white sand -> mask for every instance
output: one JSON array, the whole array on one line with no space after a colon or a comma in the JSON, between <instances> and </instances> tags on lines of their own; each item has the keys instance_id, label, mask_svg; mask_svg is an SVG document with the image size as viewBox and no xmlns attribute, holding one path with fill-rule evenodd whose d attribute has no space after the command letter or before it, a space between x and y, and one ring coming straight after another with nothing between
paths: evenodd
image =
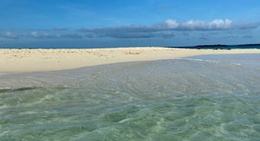
<instances>
[{"instance_id":1,"label":"white sand","mask_svg":"<svg viewBox=\"0 0 260 141\"><path fill-rule=\"evenodd\" d=\"M0 49L0 72L24 72L45 71L49 71L70 69L83 67L122 62L143 61L155 60L166 59L172 59L176 58L192 56L210 54L230 54L253 53L260 53L260 49L244 49L222 50L209 50L187 49L166 48L156 47L140 47L136 48L122 48L100 49Z\"/></svg>"}]
</instances>

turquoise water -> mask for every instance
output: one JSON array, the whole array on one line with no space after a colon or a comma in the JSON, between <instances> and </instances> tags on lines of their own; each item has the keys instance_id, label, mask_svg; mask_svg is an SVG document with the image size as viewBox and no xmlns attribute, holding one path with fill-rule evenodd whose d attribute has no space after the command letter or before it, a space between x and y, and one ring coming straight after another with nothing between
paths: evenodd
<instances>
[{"instance_id":1,"label":"turquoise water","mask_svg":"<svg viewBox=\"0 0 260 141\"><path fill-rule=\"evenodd\" d=\"M260 139L260 59L260 54L252 54L248 55L228 55L202 56L182 59L126 63L90 67L66 71L19 74L0 74L0 141L88 141L92 140L119 141L125 140L144 141L175 141L184 140L199 141L203 140L220 141L256 141Z\"/></svg>"}]
</instances>

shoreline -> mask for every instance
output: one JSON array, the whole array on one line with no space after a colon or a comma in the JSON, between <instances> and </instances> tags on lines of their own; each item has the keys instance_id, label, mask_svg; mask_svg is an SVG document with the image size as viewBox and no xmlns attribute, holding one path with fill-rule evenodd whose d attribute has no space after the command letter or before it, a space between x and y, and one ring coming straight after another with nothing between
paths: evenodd
<instances>
[{"instance_id":1,"label":"shoreline","mask_svg":"<svg viewBox=\"0 0 260 141\"><path fill-rule=\"evenodd\" d=\"M168 59L173 59L194 56L203 55L226 54L248 54L255 53L260 54L260 49L240 49L224 50L202 49L184 49L176 48L154 47L134 47L132 48L115 48L83 49L0 49L0 73L19 73L28 72L51 71L66 70L73 69L90 66L94 66L107 64L128 62L143 61L148 61Z\"/></svg>"}]
</instances>

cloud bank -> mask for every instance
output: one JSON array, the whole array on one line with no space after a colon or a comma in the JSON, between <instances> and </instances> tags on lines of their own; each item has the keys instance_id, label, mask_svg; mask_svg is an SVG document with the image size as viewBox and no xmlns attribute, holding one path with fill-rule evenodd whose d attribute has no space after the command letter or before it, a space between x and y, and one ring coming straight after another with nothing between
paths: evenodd
<instances>
[{"instance_id":1,"label":"cloud bank","mask_svg":"<svg viewBox=\"0 0 260 141\"><path fill-rule=\"evenodd\" d=\"M217 19L210 21L191 20L182 22L179 22L175 20L171 19L168 19L163 22L158 24L148 26L146 25L135 25L118 27L96 28L93 29L83 28L79 30L81 32L90 35L92 35L92 37L125 38L170 38L174 37L176 32L183 31L216 31L237 30L241 30L252 29L257 28L260 24L258 23L248 23L242 24L234 23L229 19Z\"/></svg>"},{"instance_id":2,"label":"cloud bank","mask_svg":"<svg viewBox=\"0 0 260 141\"><path fill-rule=\"evenodd\" d=\"M220 31L237 30L243 30L254 29L259 27L260 23L235 23L229 19L217 19L210 21L193 20L185 21L180 22L173 19L168 19L160 23L152 25L136 25L124 26L112 27L92 28L70 29L59 27L61 28L56 28L48 29L43 32L39 30L40 31L26 31L22 33L8 32L0 34L0 38L15 39L23 38L42 39L80 39L101 38L105 38L126 39L159 38L171 38L175 37L178 33L183 31L188 32L201 32Z\"/></svg>"}]
</instances>

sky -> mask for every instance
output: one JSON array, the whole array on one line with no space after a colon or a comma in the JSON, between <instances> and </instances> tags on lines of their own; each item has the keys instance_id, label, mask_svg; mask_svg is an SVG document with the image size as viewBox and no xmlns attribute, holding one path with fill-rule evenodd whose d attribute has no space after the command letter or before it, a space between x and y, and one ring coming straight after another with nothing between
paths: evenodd
<instances>
[{"instance_id":1,"label":"sky","mask_svg":"<svg viewBox=\"0 0 260 141\"><path fill-rule=\"evenodd\" d=\"M62 47L69 47L73 48L84 47L121 47L144 46L189 46L209 44L239 44L260 43L260 0L161 0L0 0L0 48L9 48L13 47L17 48Z\"/></svg>"}]
</instances>

